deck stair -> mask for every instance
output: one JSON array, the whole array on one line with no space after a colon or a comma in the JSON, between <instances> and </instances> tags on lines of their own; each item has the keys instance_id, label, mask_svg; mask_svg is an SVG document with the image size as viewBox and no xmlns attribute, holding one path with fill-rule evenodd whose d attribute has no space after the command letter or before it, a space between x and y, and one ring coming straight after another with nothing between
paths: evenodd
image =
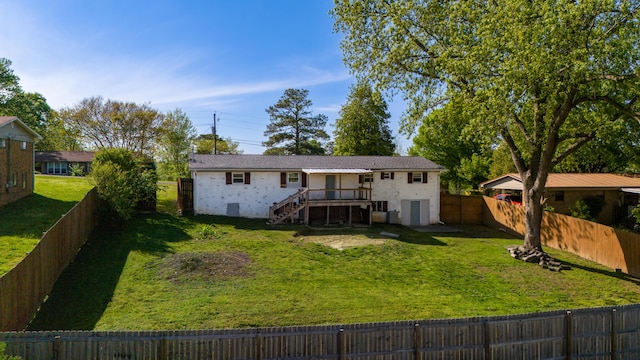
<instances>
[{"instance_id":1,"label":"deck stair","mask_svg":"<svg viewBox=\"0 0 640 360\"><path fill-rule=\"evenodd\" d=\"M269 224L274 225L282 223L288 220L293 223L297 218L297 214L307 206L307 195L308 189L301 189L283 200L271 206L269 210Z\"/></svg>"}]
</instances>

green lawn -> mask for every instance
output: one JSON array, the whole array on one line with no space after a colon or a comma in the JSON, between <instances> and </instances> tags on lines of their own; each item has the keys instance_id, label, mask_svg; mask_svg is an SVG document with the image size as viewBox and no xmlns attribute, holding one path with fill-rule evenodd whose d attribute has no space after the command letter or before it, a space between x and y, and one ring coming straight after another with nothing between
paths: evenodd
<instances>
[{"instance_id":1,"label":"green lawn","mask_svg":"<svg viewBox=\"0 0 640 360\"><path fill-rule=\"evenodd\" d=\"M35 179L35 189L34 194L10 204L0 207L0 275L6 273L22 259L26 253L32 250L39 240L44 232L59 220L61 216L71 209L75 204L81 200L92 187L85 178L73 177L45 176L38 175Z\"/></svg>"},{"instance_id":2,"label":"green lawn","mask_svg":"<svg viewBox=\"0 0 640 360\"><path fill-rule=\"evenodd\" d=\"M381 225L363 229L310 229L299 226L267 227L262 220L207 216L179 217L174 214L175 184L158 193L158 209L172 212L140 215L117 231L97 231L64 274L31 326L30 330L94 329L98 330L143 329L194 329L369 322L519 313L640 302L640 292L637 281L567 253L549 250L551 254L570 266L571 270L556 273L512 259L505 250L508 245L519 244L521 240L484 227L465 226L462 233L432 235L418 232L399 226ZM351 240L360 246L339 250L322 244L336 244ZM398 233L399 239L385 239L378 234L382 231Z\"/></svg>"}]
</instances>

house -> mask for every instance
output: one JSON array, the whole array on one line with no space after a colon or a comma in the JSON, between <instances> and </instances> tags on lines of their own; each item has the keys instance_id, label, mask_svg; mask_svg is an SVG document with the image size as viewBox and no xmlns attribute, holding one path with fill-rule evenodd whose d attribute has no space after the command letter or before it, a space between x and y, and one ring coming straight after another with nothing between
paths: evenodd
<instances>
[{"instance_id":1,"label":"house","mask_svg":"<svg viewBox=\"0 0 640 360\"><path fill-rule=\"evenodd\" d=\"M193 182L193 205L195 214L238 216L253 218L268 218L271 224L292 221L323 224L340 223L344 224L382 222L400 223L404 225L427 225L439 222L440 186L440 174L445 168L421 157L349 156L306 156L302 155L286 156L264 155L210 155L192 154L188 160Z\"/></svg>"},{"instance_id":2,"label":"house","mask_svg":"<svg viewBox=\"0 0 640 360\"><path fill-rule=\"evenodd\" d=\"M73 169L75 169L82 172L82 174L87 174L90 170L90 166L95 154L94 152L76 151L54 151L52 152L36 152L35 155L36 168L43 174L70 175L73 173Z\"/></svg>"},{"instance_id":3,"label":"house","mask_svg":"<svg viewBox=\"0 0 640 360\"><path fill-rule=\"evenodd\" d=\"M599 200L604 204L600 213L596 215L595 220L599 223L607 225L618 224L626 224L631 211L638 203L638 197L640 193L640 178L637 178L613 174L553 173L547 178L545 194L545 204L553 208L555 212L563 214L570 214L570 208L574 206L577 201L587 198L594 198ZM508 174L479 184L481 189L495 192L521 194L522 190L522 182L519 174Z\"/></svg>"},{"instance_id":4,"label":"house","mask_svg":"<svg viewBox=\"0 0 640 360\"><path fill-rule=\"evenodd\" d=\"M42 138L15 116L0 116L0 206L10 203L33 193L34 187L34 142Z\"/></svg>"}]
</instances>

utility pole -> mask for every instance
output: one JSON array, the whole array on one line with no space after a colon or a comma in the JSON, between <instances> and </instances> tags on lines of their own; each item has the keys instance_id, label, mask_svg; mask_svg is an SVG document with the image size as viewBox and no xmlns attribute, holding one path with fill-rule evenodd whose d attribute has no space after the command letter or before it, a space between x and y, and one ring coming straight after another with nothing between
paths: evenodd
<instances>
[{"instance_id":1,"label":"utility pole","mask_svg":"<svg viewBox=\"0 0 640 360\"><path fill-rule=\"evenodd\" d=\"M213 118L213 123L212 130L214 141L213 153L214 155L217 154L217 142L216 123L216 114L214 111Z\"/></svg>"}]
</instances>

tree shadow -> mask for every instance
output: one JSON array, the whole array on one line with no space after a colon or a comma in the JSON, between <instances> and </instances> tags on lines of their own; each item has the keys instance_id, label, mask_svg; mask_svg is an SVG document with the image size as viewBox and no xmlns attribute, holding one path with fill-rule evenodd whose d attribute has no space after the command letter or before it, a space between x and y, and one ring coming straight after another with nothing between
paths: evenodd
<instances>
[{"instance_id":1,"label":"tree shadow","mask_svg":"<svg viewBox=\"0 0 640 360\"><path fill-rule=\"evenodd\" d=\"M123 225L122 229L117 230L100 228L94 230L89 239L58 279L53 289L26 330L31 331L60 330L92 330L101 318L112 298L130 252L135 251L154 254L164 254L173 252L169 243L188 240L192 238L182 230L181 219L165 214L149 214L138 216Z\"/></svg>"},{"instance_id":2,"label":"tree shadow","mask_svg":"<svg viewBox=\"0 0 640 360\"><path fill-rule=\"evenodd\" d=\"M627 281L636 285L640 285L640 279L636 278L624 273L615 271L610 271L608 270L595 268L578 264L564 260L558 260L564 265L568 265L572 269L578 269L593 273L607 276L622 280Z\"/></svg>"}]
</instances>

